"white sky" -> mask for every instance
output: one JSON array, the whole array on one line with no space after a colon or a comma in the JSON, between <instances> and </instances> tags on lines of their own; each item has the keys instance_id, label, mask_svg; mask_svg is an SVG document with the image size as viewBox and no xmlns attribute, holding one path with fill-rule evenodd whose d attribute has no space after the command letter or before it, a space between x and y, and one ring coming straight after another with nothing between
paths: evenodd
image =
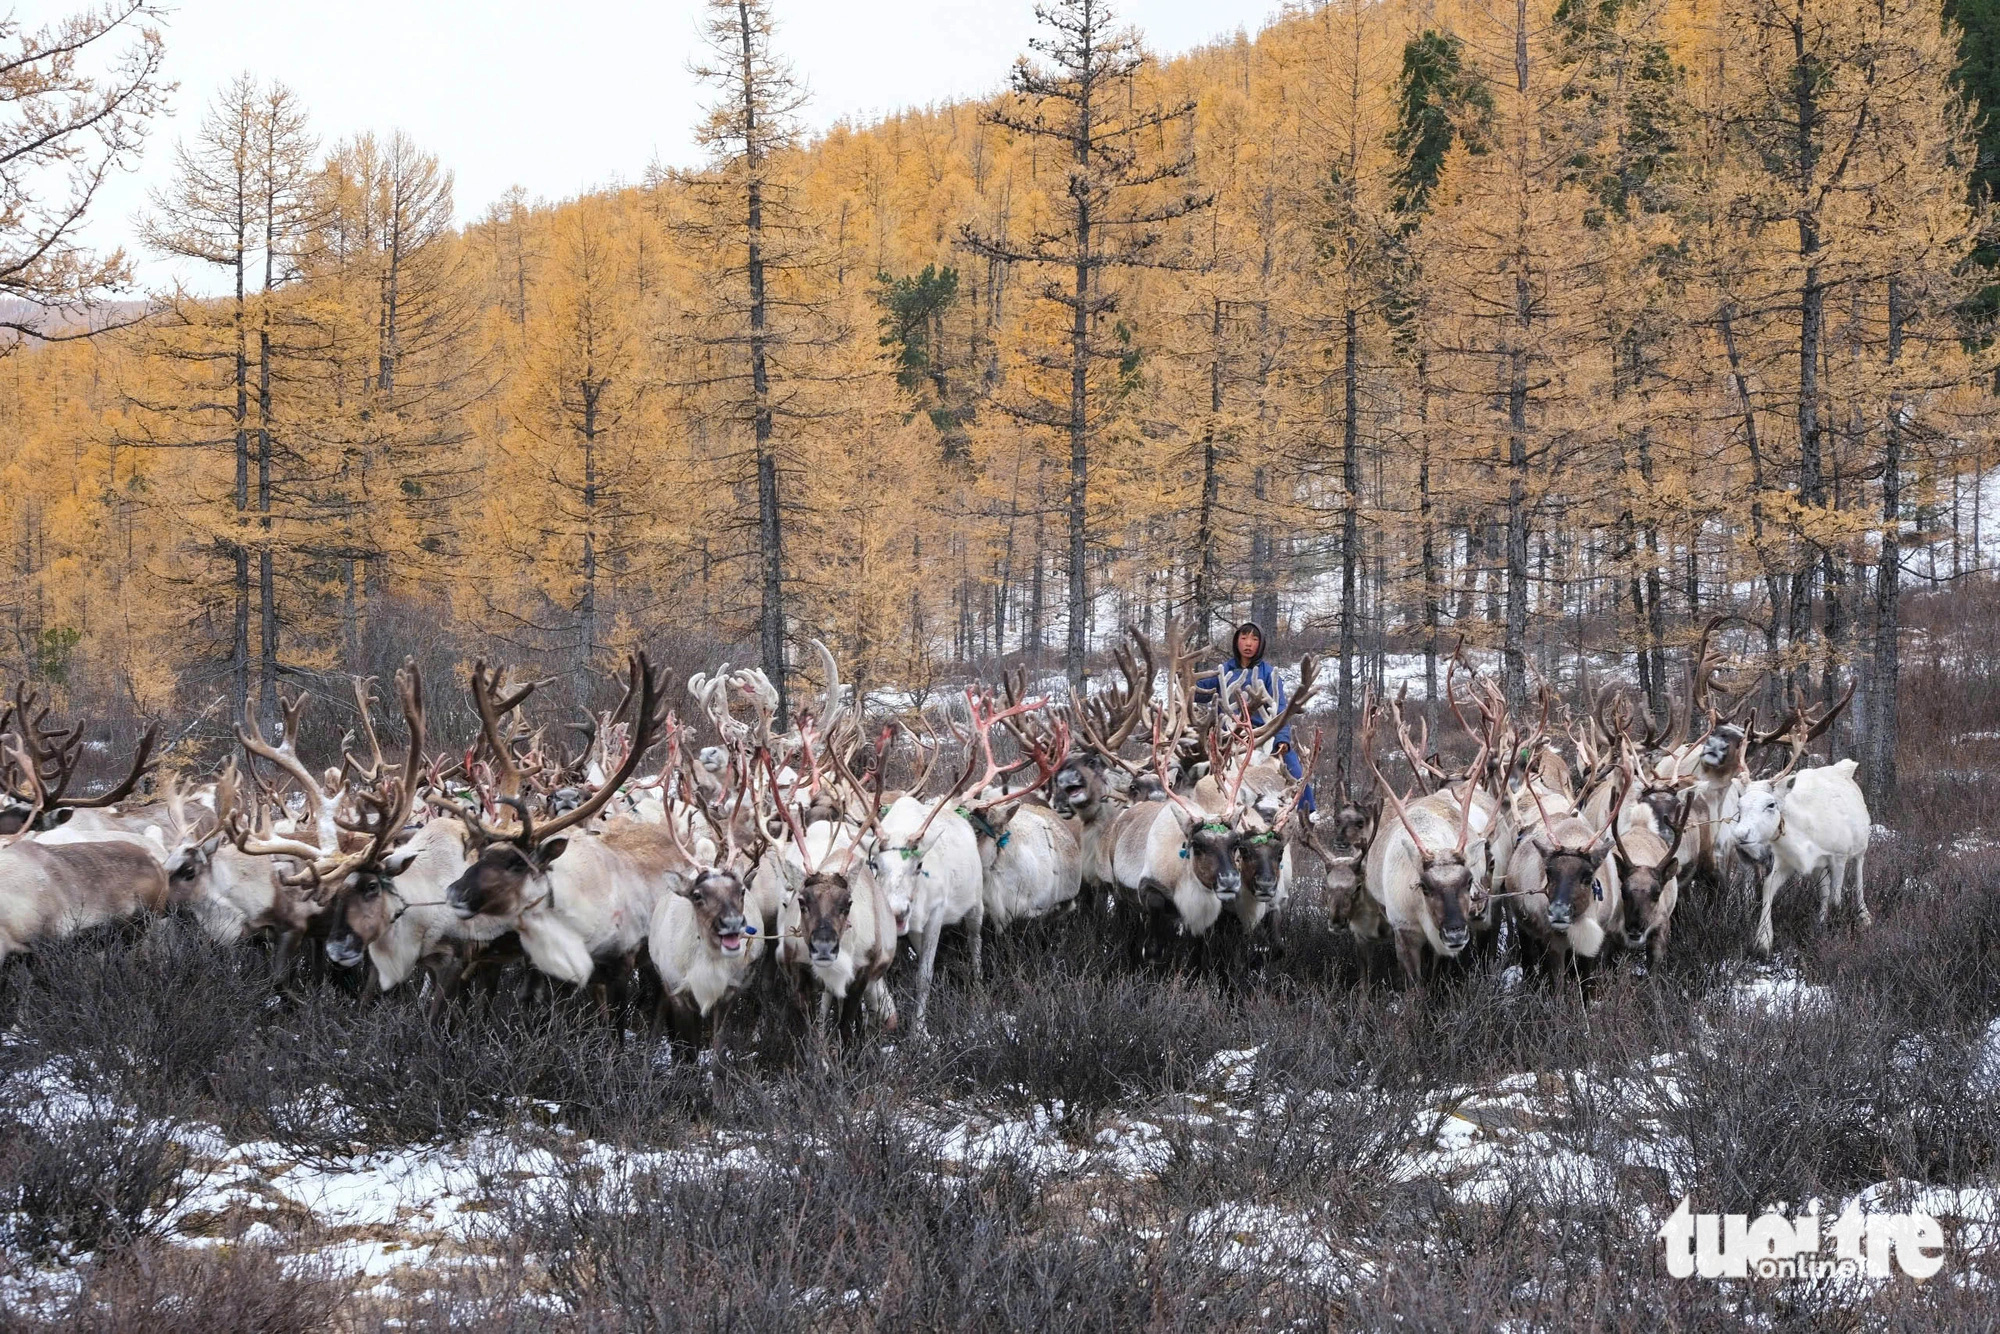
<instances>
[{"instance_id":1,"label":"white sky","mask_svg":"<svg viewBox=\"0 0 2000 1334\"><path fill-rule=\"evenodd\" d=\"M166 31L168 75L179 83L171 118L156 126L142 167L105 190L90 236L100 245L130 244L132 218L169 168L171 143L195 124L215 92L238 71L281 80L299 92L326 142L358 130L402 128L454 171L460 220L474 219L511 184L552 200L641 175L651 159L688 166L698 159L691 135L702 94L688 74L701 0L180 0ZM811 126L997 91L1034 28L1032 0L776 0L779 51L803 74L812 94L804 114ZM1169 55L1242 28L1254 33L1283 0L1113 0L1120 20L1138 25L1152 50ZM80 6L85 0L0 0L26 25L37 26ZM168 282L174 270L153 261L140 270L149 285Z\"/></svg>"}]
</instances>

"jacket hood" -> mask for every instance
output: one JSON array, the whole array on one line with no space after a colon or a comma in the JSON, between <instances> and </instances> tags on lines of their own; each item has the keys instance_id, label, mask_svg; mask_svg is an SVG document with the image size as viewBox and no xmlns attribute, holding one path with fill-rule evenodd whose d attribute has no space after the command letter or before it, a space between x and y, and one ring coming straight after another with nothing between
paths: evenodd
<instances>
[{"instance_id":1,"label":"jacket hood","mask_svg":"<svg viewBox=\"0 0 2000 1334\"><path fill-rule=\"evenodd\" d=\"M1256 633L1258 641L1258 652L1249 662L1239 664L1245 668L1252 667L1263 660L1268 646L1268 637L1261 626L1253 620L1245 620L1237 625L1232 631L1228 644L1228 658L1232 664L1237 663L1237 639L1246 631Z\"/></svg>"}]
</instances>

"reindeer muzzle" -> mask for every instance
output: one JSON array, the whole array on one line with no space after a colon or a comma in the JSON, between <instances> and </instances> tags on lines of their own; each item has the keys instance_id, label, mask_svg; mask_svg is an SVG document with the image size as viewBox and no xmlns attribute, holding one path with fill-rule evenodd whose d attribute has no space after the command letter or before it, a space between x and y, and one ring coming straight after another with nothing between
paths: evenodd
<instances>
[{"instance_id":1,"label":"reindeer muzzle","mask_svg":"<svg viewBox=\"0 0 2000 1334\"><path fill-rule=\"evenodd\" d=\"M1461 950L1470 942L1470 928L1463 924L1447 927L1440 932L1440 939L1448 951L1454 954Z\"/></svg>"},{"instance_id":2,"label":"reindeer muzzle","mask_svg":"<svg viewBox=\"0 0 2000 1334\"><path fill-rule=\"evenodd\" d=\"M1574 911L1566 897L1551 901L1548 916L1550 925L1558 929L1566 929L1573 923Z\"/></svg>"},{"instance_id":3,"label":"reindeer muzzle","mask_svg":"<svg viewBox=\"0 0 2000 1334\"><path fill-rule=\"evenodd\" d=\"M459 919L466 920L478 915L478 907L469 901L466 891L459 884L455 883L447 890L446 899L447 905Z\"/></svg>"},{"instance_id":4,"label":"reindeer muzzle","mask_svg":"<svg viewBox=\"0 0 2000 1334\"><path fill-rule=\"evenodd\" d=\"M352 968L360 965L365 955L365 951L358 937L349 931L329 935L324 947L327 958L336 966L342 968Z\"/></svg>"}]
</instances>

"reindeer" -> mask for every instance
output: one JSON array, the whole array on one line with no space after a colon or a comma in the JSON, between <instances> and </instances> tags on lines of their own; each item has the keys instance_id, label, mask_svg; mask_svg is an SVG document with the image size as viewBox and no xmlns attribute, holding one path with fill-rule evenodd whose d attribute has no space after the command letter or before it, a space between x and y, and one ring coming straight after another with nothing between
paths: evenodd
<instances>
[{"instance_id":1,"label":"reindeer","mask_svg":"<svg viewBox=\"0 0 2000 1334\"><path fill-rule=\"evenodd\" d=\"M1298 823L1299 806L1310 780L1321 737L1316 732L1311 749L1301 752L1302 779L1288 783L1284 797L1275 810L1267 811L1261 803L1251 806L1235 843L1244 890L1235 899L1234 910L1246 940L1289 900L1293 874L1292 842L1289 836Z\"/></svg>"},{"instance_id":2,"label":"reindeer","mask_svg":"<svg viewBox=\"0 0 2000 1334\"><path fill-rule=\"evenodd\" d=\"M1156 951L1175 925L1192 938L1205 936L1242 890L1242 875L1237 856L1237 841L1245 810L1237 801L1251 754L1247 748L1234 776L1214 790L1214 807L1175 792L1167 774L1165 749L1174 732L1161 716L1154 724L1152 757L1165 799L1137 803L1118 816L1113 826L1112 874L1117 895L1145 915L1149 947Z\"/></svg>"},{"instance_id":3,"label":"reindeer","mask_svg":"<svg viewBox=\"0 0 2000 1334\"><path fill-rule=\"evenodd\" d=\"M261 737L249 708L238 738L250 754L266 758L291 771L306 793L311 829L280 831L270 819L269 804L260 797L247 810L233 760L217 787L219 825L236 849L247 856L279 859L270 872L278 889L290 893L272 898L270 911L286 914L276 965L280 981L288 974L288 943L312 924L325 926L327 959L347 967L360 962L358 946L351 963L344 957L345 939L336 944L336 927L345 914L337 910L347 896L378 894L392 859L400 871L408 860L391 858L391 849L407 827L423 777L424 710L421 678L413 660L407 660L395 679L408 733L408 749L399 767L385 762L370 714L367 682L357 678L354 689L372 752L372 763L364 766L345 753L339 773L317 781L298 759L295 744L303 696L283 702L286 730L283 747L272 747ZM211 906L211 915L224 922L248 919L229 904ZM342 774L349 780L337 792L329 787Z\"/></svg>"},{"instance_id":4,"label":"reindeer","mask_svg":"<svg viewBox=\"0 0 2000 1334\"><path fill-rule=\"evenodd\" d=\"M1680 864L1676 850L1694 801L1691 791L1683 797L1678 807L1658 829L1634 822L1628 826L1619 818L1619 807L1631 808L1620 795L1605 818L1604 825L1612 831L1615 878L1619 885L1618 910L1613 922L1626 950L1646 950L1649 966L1656 966L1668 946L1672 918L1678 901ZM1623 775L1627 789L1639 780L1636 772Z\"/></svg>"},{"instance_id":5,"label":"reindeer","mask_svg":"<svg viewBox=\"0 0 2000 1334\"><path fill-rule=\"evenodd\" d=\"M1040 701L1014 702L1004 711L968 693L973 729L986 762L986 777L971 792L965 815L976 836L982 869L985 918L999 931L1015 920L1042 916L1075 899L1081 887L1082 853L1070 826L1037 800L1037 794L1057 771L1069 749L1068 727L1058 720L1047 733L1030 733L1016 710L1030 708ZM1010 792L992 752L991 726L1001 721L1024 724L1014 734L1025 741L1037 766L1034 780Z\"/></svg>"},{"instance_id":6,"label":"reindeer","mask_svg":"<svg viewBox=\"0 0 2000 1334\"><path fill-rule=\"evenodd\" d=\"M865 858L857 831L829 820L802 832L788 803L779 802L779 814L800 854L801 884L784 901L777 920L778 960L802 984L809 981L820 990L822 1015L836 1001L840 1007L838 1030L844 1042L858 1041L864 1009L873 1011L886 1030L897 1027L898 1011L886 985L886 975L895 957L898 939L892 910Z\"/></svg>"},{"instance_id":7,"label":"reindeer","mask_svg":"<svg viewBox=\"0 0 2000 1334\"><path fill-rule=\"evenodd\" d=\"M654 909L648 931L649 956L663 986L662 1005L671 1020L675 1036L689 1047L699 1044L701 1025L710 1025L712 1049L719 1050L730 1002L748 987L765 949L765 930L773 919L764 917L749 890L752 875L770 847L759 820L738 821L735 812L720 816L699 790L695 797L714 838L693 848L681 842L674 819L665 823L690 871L672 876L672 892L661 896ZM734 786L737 806L755 805L755 794L747 762L743 781ZM750 831L753 841L748 850L737 847L738 825Z\"/></svg>"},{"instance_id":8,"label":"reindeer","mask_svg":"<svg viewBox=\"0 0 2000 1334\"><path fill-rule=\"evenodd\" d=\"M984 870L972 817L980 807L970 795L1034 762L1039 751L1007 769L994 764L987 729L1004 718L1016 718L1040 706L1040 700L1023 701L1002 712L982 711L976 699L967 693L988 766L977 781L971 777L983 749L973 746L967 770L948 793L929 802L911 795L898 796L878 818L875 801L866 802L862 841L867 864L893 914L898 935L911 934L919 965L914 1026L922 1032L939 939L945 926L962 925L969 937L973 977L978 980L982 971L982 930L985 914Z\"/></svg>"},{"instance_id":9,"label":"reindeer","mask_svg":"<svg viewBox=\"0 0 2000 1334\"><path fill-rule=\"evenodd\" d=\"M1307 833L1312 847L1325 865L1323 884L1327 913L1337 921L1346 921L1362 887L1365 855L1380 826L1382 801L1379 796L1368 802L1358 798L1350 789L1343 767L1337 767L1332 795L1331 814L1315 821Z\"/></svg>"},{"instance_id":10,"label":"reindeer","mask_svg":"<svg viewBox=\"0 0 2000 1334\"><path fill-rule=\"evenodd\" d=\"M0 843L0 962L45 940L55 939L144 912L162 912L169 904L168 886L157 846L143 836L118 833L37 835L49 810L50 790L61 792L69 782L79 748L65 747L59 768L46 767L43 754L23 735L8 735L1 744L6 760L25 789L25 803L15 830ZM150 730L134 768L134 784L152 747Z\"/></svg>"},{"instance_id":11,"label":"reindeer","mask_svg":"<svg viewBox=\"0 0 2000 1334\"><path fill-rule=\"evenodd\" d=\"M124 779L103 793L86 797L69 792L79 768L85 737L80 724L51 730L46 725L51 708L23 685L17 687L14 701L0 716L0 731L10 727L19 744L9 754L4 793L0 793L0 837L21 832L49 832L82 816L76 832L143 833L145 817L120 819L114 809L131 794L148 771L158 729L157 723L147 725L134 754L133 762Z\"/></svg>"},{"instance_id":12,"label":"reindeer","mask_svg":"<svg viewBox=\"0 0 2000 1334\"><path fill-rule=\"evenodd\" d=\"M1148 770L1122 757L1121 752L1147 714L1157 670L1151 646L1136 630L1127 629L1134 646L1132 652L1121 647L1113 654L1123 679L1122 685L1072 703L1072 731L1081 747L1067 756L1053 777L1052 789L1057 805L1067 811L1066 821L1081 853L1081 879L1092 911L1100 910L1105 895L1114 889L1114 824L1131 803L1130 788ZM1006 703L1019 704L1023 693L1020 683L1009 680ZM1126 792L1120 792L1112 782L1113 773L1124 777Z\"/></svg>"},{"instance_id":13,"label":"reindeer","mask_svg":"<svg viewBox=\"0 0 2000 1334\"><path fill-rule=\"evenodd\" d=\"M1363 702L1363 749L1380 791L1397 817L1397 826L1371 839L1366 855L1362 894L1357 894L1348 918L1351 932L1360 940L1393 936L1399 964L1408 983L1421 987L1425 948L1440 957L1456 957L1471 942L1474 919L1483 911L1483 844L1471 841L1479 785L1472 776L1484 772L1489 751L1482 747L1455 802L1448 791L1440 791L1412 804L1399 795L1383 775L1373 752L1372 737L1376 702L1371 690Z\"/></svg>"},{"instance_id":14,"label":"reindeer","mask_svg":"<svg viewBox=\"0 0 2000 1334\"><path fill-rule=\"evenodd\" d=\"M1865 897L1865 865L1872 825L1865 799L1854 777L1858 763L1852 759L1794 773L1812 733L1801 710L1794 714L1791 759L1778 775L1748 783L1741 791L1731 833L1736 853L1762 872L1761 907L1752 949L1768 958L1773 946L1772 904L1777 891L1794 878L1809 879L1823 871L1827 875L1820 894L1818 921L1824 927L1832 908L1842 903L1848 872L1852 870L1858 921L1865 927L1873 922Z\"/></svg>"},{"instance_id":15,"label":"reindeer","mask_svg":"<svg viewBox=\"0 0 2000 1334\"><path fill-rule=\"evenodd\" d=\"M520 776L498 728L497 680L476 664L471 689L502 786L494 803L514 811L513 827L491 822L479 805L433 794L432 802L460 819L465 832L466 870L446 888L446 900L462 920L484 917L504 922L516 932L532 965L547 976L581 987L606 968L608 981L621 985L649 928L653 910L671 872L685 868L671 835L660 826L623 820L596 831L587 827L637 769L643 757L672 723L662 710L659 681L643 652L628 659L628 690L637 700L629 749L618 769L579 806L538 823L520 792Z\"/></svg>"},{"instance_id":16,"label":"reindeer","mask_svg":"<svg viewBox=\"0 0 2000 1334\"><path fill-rule=\"evenodd\" d=\"M1601 951L1607 931L1620 919L1620 884L1615 867L1603 866L1616 836L1617 808L1605 830L1596 830L1572 811L1560 808L1552 814L1538 784L1523 784L1534 805L1535 819L1525 825L1513 851L1507 878L1516 921L1524 946L1532 941L1555 974L1561 972L1571 954L1595 959Z\"/></svg>"}]
</instances>

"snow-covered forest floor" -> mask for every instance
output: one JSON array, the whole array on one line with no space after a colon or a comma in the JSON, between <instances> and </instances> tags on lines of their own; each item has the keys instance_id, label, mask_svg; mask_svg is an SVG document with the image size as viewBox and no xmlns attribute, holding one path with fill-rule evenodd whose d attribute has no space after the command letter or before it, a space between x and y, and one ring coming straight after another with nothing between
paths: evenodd
<instances>
[{"instance_id":1,"label":"snow-covered forest floor","mask_svg":"<svg viewBox=\"0 0 2000 1334\"><path fill-rule=\"evenodd\" d=\"M0 1320L7 1328L248 1330L750 1328L1409 1328L1608 1329L1969 1327L1989 1319L2000 1254L2000 739L1992 609L1955 594L1920 616L1916 634L1949 636L1953 652L1919 655L1905 681L1905 785L1895 809L1880 812L1867 875L1876 924L1815 926L1810 892L1780 898L1775 961L1748 957L1754 903L1745 888L1685 896L1667 960L1649 976L1625 960L1595 981L1587 1003L1501 954L1449 971L1419 995L1327 921L1309 883L1256 966L1176 971L1130 962L1119 927L1073 912L988 941L983 981L948 941L927 1039L900 1032L856 1052L798 1051L777 1031L746 1034L723 1059L674 1062L637 1032L620 1041L587 1006L525 1006L511 991L442 1025L406 995L362 1005L338 979L272 994L262 951L218 949L176 921L71 942L7 968L0 996ZM1685 1195L1697 1212L1919 1208L1944 1223L1948 1256L1936 1279L1723 1282L1669 1277L1656 1229Z\"/></svg>"}]
</instances>

